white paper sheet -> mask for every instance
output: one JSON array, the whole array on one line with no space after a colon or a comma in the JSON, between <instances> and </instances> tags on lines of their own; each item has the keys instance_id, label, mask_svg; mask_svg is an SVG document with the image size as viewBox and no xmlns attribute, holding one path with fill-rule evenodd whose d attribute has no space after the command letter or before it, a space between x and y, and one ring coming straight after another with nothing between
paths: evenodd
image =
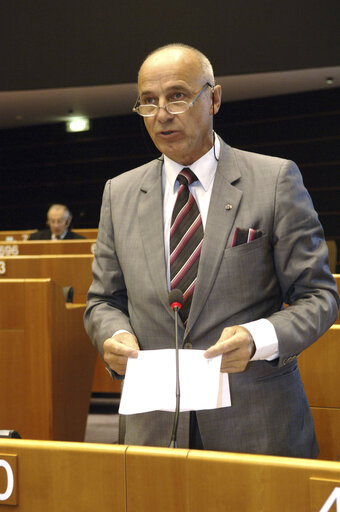
<instances>
[{"instance_id":1,"label":"white paper sheet","mask_svg":"<svg viewBox=\"0 0 340 512\"><path fill-rule=\"evenodd\" d=\"M119 413L125 415L159 410L168 411L174 411L176 406L176 353L174 349L164 349L162 350L150 350L140 351L137 359L129 358L124 383L120 404ZM180 398L180 411L211 409L231 406L228 373L220 374L221 355L211 359L205 359L203 350L179 350Z\"/></svg>"}]
</instances>

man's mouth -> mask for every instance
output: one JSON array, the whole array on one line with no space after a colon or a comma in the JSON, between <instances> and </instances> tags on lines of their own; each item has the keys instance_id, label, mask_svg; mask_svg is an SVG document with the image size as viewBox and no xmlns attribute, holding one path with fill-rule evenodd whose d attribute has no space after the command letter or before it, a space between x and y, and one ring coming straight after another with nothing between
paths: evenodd
<instances>
[{"instance_id":1,"label":"man's mouth","mask_svg":"<svg viewBox=\"0 0 340 512\"><path fill-rule=\"evenodd\" d=\"M178 132L175 130L166 130L159 132L159 135L163 137L170 137L176 135Z\"/></svg>"}]
</instances>

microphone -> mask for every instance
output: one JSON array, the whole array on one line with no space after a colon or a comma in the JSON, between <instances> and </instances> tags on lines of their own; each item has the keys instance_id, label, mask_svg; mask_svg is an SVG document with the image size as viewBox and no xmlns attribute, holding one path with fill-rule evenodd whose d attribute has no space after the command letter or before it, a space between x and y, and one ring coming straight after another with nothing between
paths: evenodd
<instances>
[{"instance_id":1,"label":"microphone","mask_svg":"<svg viewBox=\"0 0 340 512\"><path fill-rule=\"evenodd\" d=\"M169 294L169 303L171 308L175 311L176 311L175 307L176 309L177 307L177 311L182 308L183 302L184 300L182 291L178 289L173 289Z\"/></svg>"},{"instance_id":2,"label":"microphone","mask_svg":"<svg viewBox=\"0 0 340 512\"><path fill-rule=\"evenodd\" d=\"M180 404L180 394L179 371L179 361L178 338L178 312L181 308L184 301L182 291L178 289L173 289L169 294L169 303L175 314L175 340L176 362L176 404L171 440L169 446L171 448L177 448L177 431L179 418Z\"/></svg>"}]
</instances>

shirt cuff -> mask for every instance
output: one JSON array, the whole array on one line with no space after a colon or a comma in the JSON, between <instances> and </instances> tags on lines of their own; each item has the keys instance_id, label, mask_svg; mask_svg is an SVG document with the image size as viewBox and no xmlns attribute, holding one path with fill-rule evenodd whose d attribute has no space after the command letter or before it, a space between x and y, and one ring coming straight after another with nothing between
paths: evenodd
<instances>
[{"instance_id":1,"label":"shirt cuff","mask_svg":"<svg viewBox=\"0 0 340 512\"><path fill-rule=\"evenodd\" d=\"M129 331L122 329L116 331L112 334L111 338L112 337L118 334L123 333L129 333Z\"/></svg>"},{"instance_id":2,"label":"shirt cuff","mask_svg":"<svg viewBox=\"0 0 340 512\"><path fill-rule=\"evenodd\" d=\"M273 325L269 320L265 319L260 319L255 321L249 322L241 325L249 331L253 338L255 344L256 350L254 355L250 361L263 360L271 361L279 357L279 353L278 340L275 329Z\"/></svg>"}]
</instances>

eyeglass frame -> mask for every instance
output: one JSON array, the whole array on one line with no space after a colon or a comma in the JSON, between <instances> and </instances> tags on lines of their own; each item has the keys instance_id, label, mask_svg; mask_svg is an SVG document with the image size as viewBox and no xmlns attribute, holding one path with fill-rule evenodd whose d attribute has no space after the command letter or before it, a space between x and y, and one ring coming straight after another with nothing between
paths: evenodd
<instances>
[{"instance_id":1,"label":"eyeglass frame","mask_svg":"<svg viewBox=\"0 0 340 512\"><path fill-rule=\"evenodd\" d=\"M151 105L144 104L142 105L138 104L140 101L140 97L138 97L132 110L134 112L143 117L154 117L158 113L161 108L165 109L170 115L176 115L184 113L190 109L205 90L206 90L207 86L211 87L213 91L215 87L208 82L206 82L198 93L196 97L190 103L184 100L175 101L169 102L165 105L162 106L150 104ZM180 112L171 112L167 109L169 105L175 103L183 103L187 105L186 109ZM154 107L154 112L156 113L150 114L145 114L147 115L141 114L138 110L140 106L145 106Z\"/></svg>"}]
</instances>

